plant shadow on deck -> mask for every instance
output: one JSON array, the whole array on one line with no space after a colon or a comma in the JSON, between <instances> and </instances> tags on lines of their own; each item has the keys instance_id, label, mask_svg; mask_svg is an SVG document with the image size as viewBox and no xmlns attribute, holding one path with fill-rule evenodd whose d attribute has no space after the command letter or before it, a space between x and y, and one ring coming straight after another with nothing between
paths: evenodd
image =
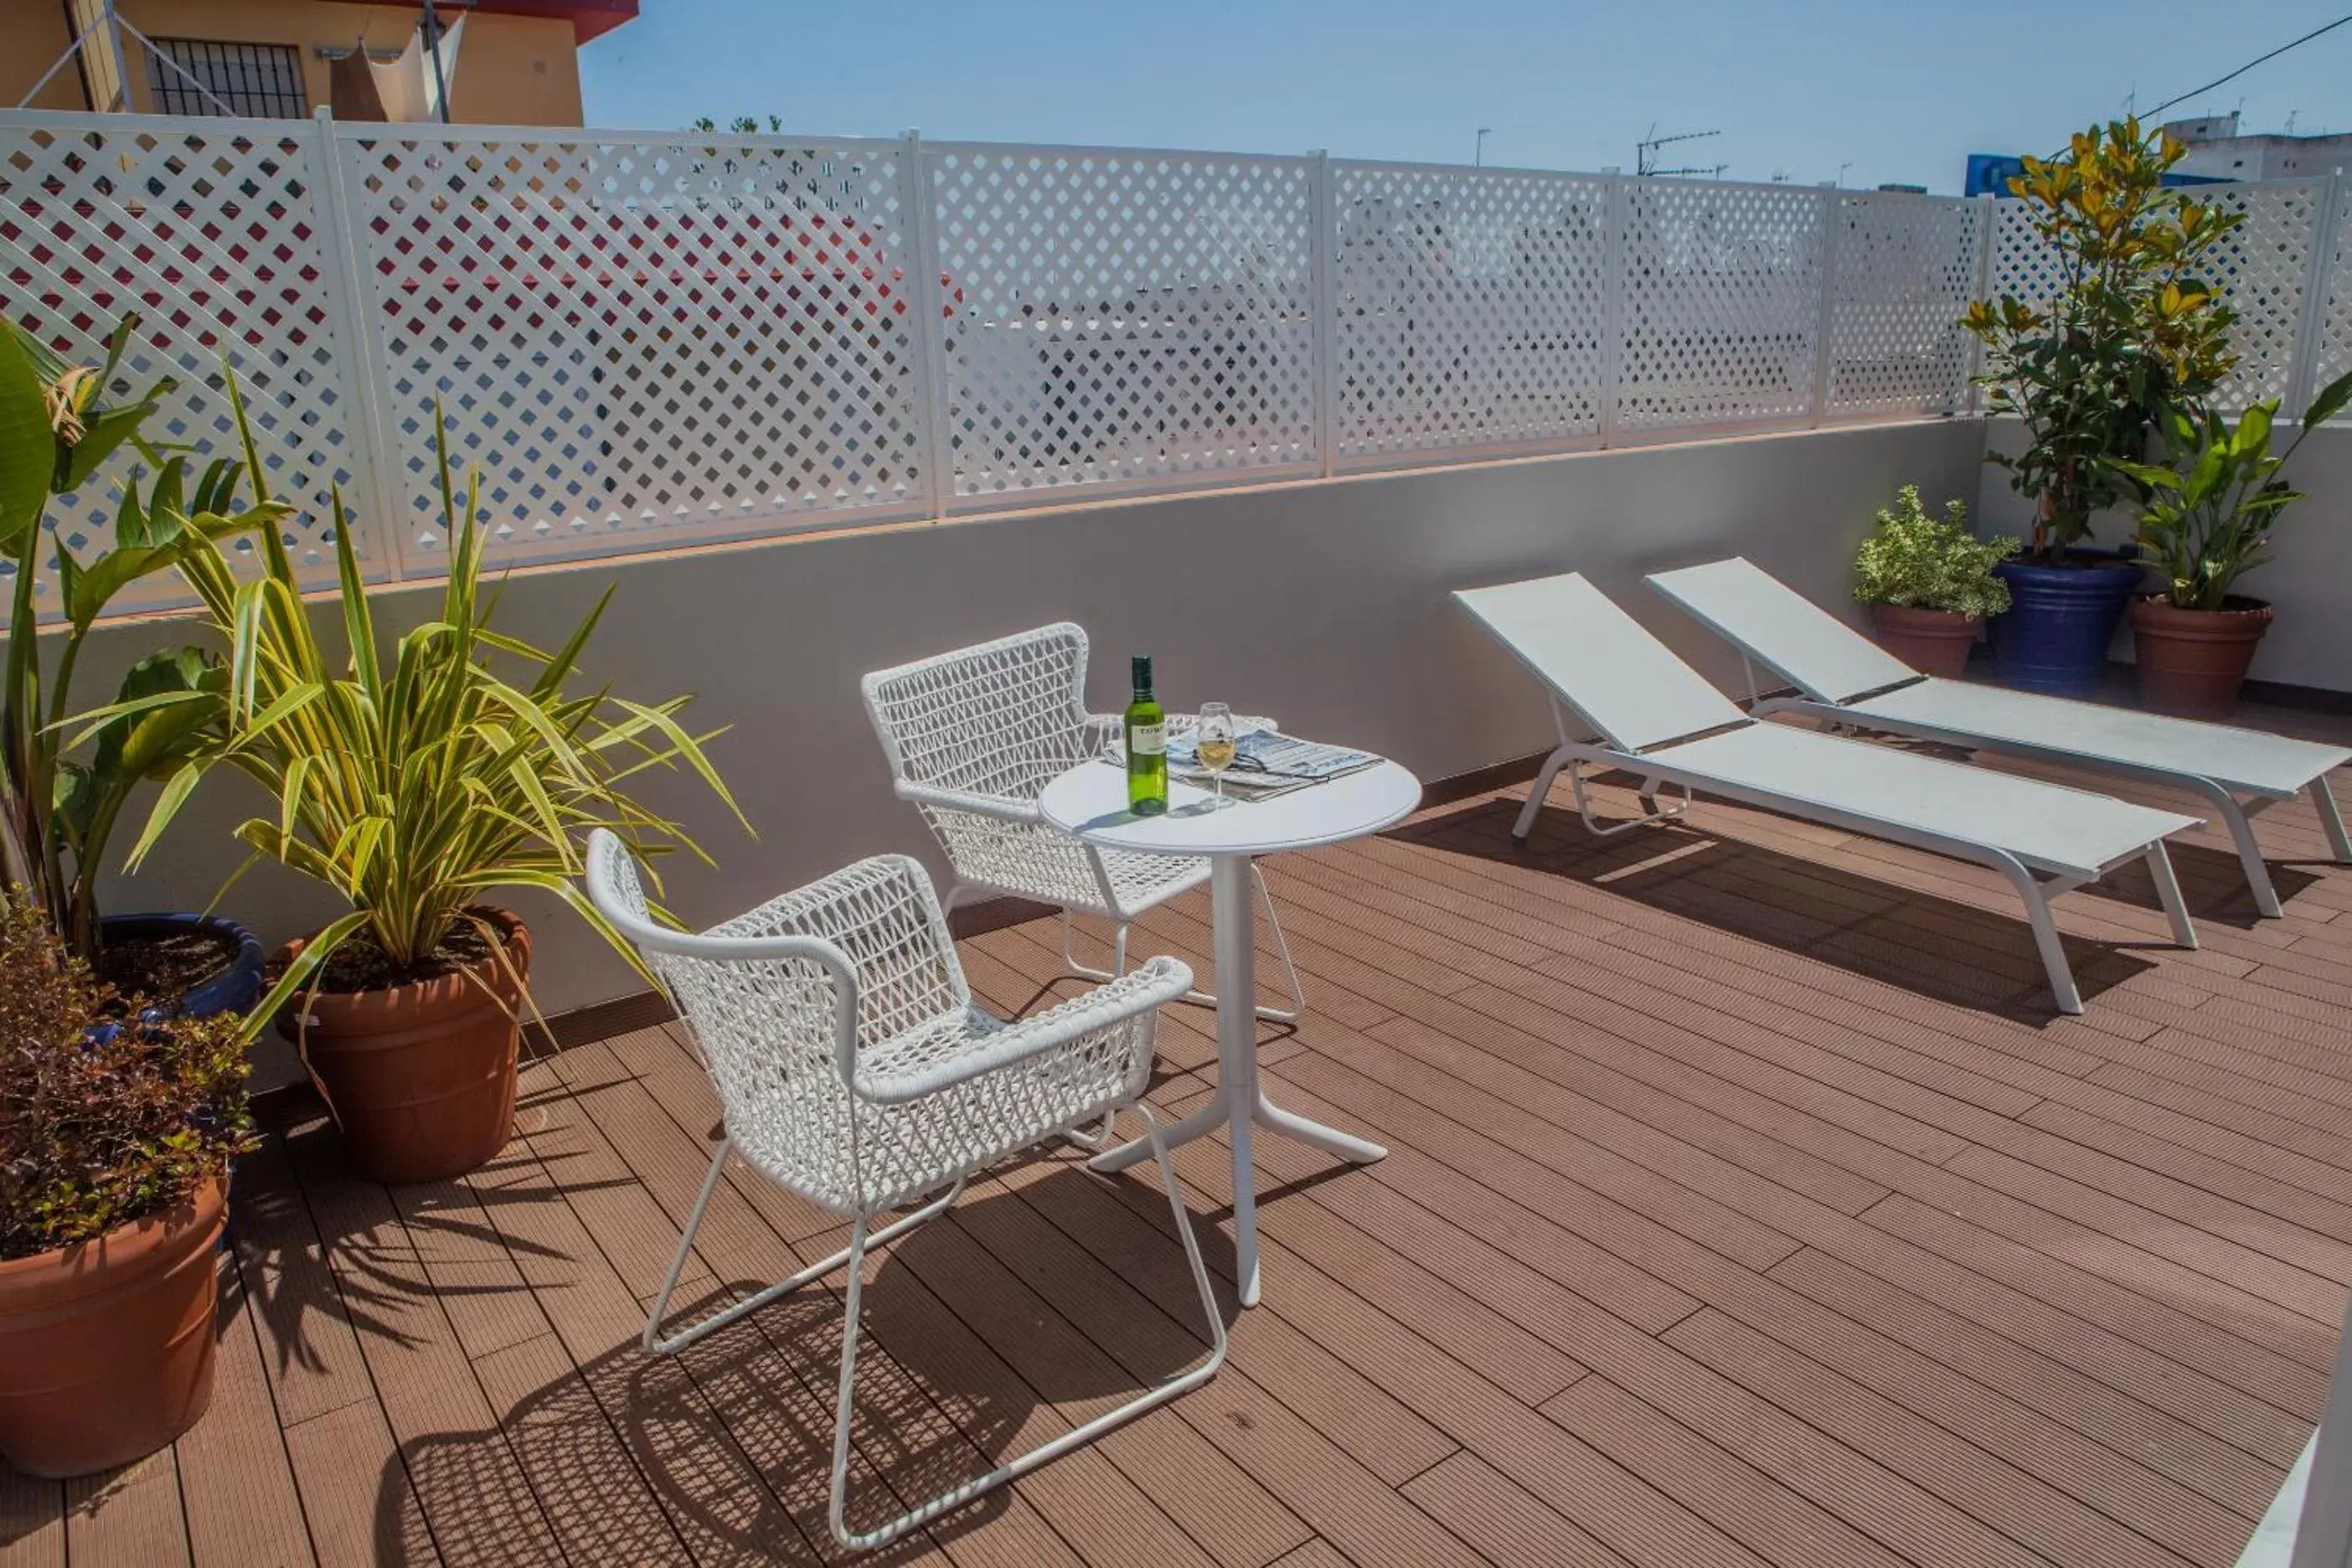
<instances>
[{"instance_id":1,"label":"plant shadow on deck","mask_svg":"<svg viewBox=\"0 0 2352 1568\"><path fill-rule=\"evenodd\" d=\"M1570 808L1547 804L1522 849L1509 837L1520 798L1483 798L1392 831L1390 836L1432 847L1562 876L1675 916L1959 1007L2045 1024L2057 1015L2025 913L1989 910L1906 886L1897 865L1880 879L1682 823L1596 839ZM2150 954L2172 951L2168 938L2109 943L2063 931L2061 940L2084 1001L2159 966ZM2116 873L2097 890L2137 907L2158 910L2152 881L2137 862ZM1605 818L1631 820L1630 810L1610 802L1599 807ZM2213 852L2175 847L2177 862ZM2235 858L2217 856L2235 872Z\"/></svg>"},{"instance_id":2,"label":"plant shadow on deck","mask_svg":"<svg viewBox=\"0 0 2352 1568\"><path fill-rule=\"evenodd\" d=\"M382 1552L415 1537L401 1525L411 1490L431 1522L431 1548L407 1555L464 1568L485 1568L541 1555L550 1530L575 1563L813 1562L842 1559L826 1521L843 1314L839 1274L765 1308L674 1355L654 1355L632 1340L527 1394L494 1429L434 1432L403 1445L380 1479L375 1539ZM977 1239L1037 1223L1022 1195L983 1191L886 1247L865 1289L847 1510L853 1531L876 1525L1190 1366L1207 1350L1181 1254L1168 1237L1169 1269L1117 1304L1130 1321L1116 1363L1064 1323ZM1012 1508L1013 1493L1000 1489L864 1560L885 1563L921 1557ZM674 1302L672 1323L689 1322L768 1283L747 1277ZM1056 1232L1039 1268L1091 1269L1076 1241ZM1032 1195L1060 1183L1099 1183L1070 1159L1030 1185ZM1210 1215L1195 1214L1206 1255L1231 1251ZM1220 1279L1221 1306L1229 1323L1238 1311ZM1107 1273L1098 1287L1124 1291Z\"/></svg>"}]
</instances>

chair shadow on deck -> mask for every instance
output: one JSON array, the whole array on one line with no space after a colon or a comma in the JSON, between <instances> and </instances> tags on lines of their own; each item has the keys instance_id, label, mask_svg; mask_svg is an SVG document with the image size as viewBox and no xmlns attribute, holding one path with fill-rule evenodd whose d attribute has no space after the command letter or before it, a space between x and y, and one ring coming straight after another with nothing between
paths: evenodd
<instances>
[{"instance_id":1,"label":"chair shadow on deck","mask_svg":"<svg viewBox=\"0 0 2352 1568\"><path fill-rule=\"evenodd\" d=\"M838 1277L761 1310L672 1356L652 1355L633 1338L526 1394L494 1429L435 1432L405 1443L380 1478L376 1537L380 1548L415 1537L401 1527L412 1487L432 1525L427 1556L456 1568L482 1568L543 1556L551 1531L572 1562L837 1562L826 1519L842 1315ZM1145 1219L1158 1185L1130 1206L1069 1155L1022 1193L983 1191L887 1247L865 1290L847 1512L851 1529L866 1529L1192 1365L1207 1349L1189 1275L1172 1237ZM908 1561L1004 1514L1013 1495L1002 1488L866 1560ZM1118 1271L1038 1215L1091 1203L1112 1216ZM679 1321L692 1320L760 1289L766 1280L742 1277L676 1305ZM1017 1275L1000 1258L1007 1237L1043 1240ZM1231 1252L1208 1215L1195 1214L1205 1253ZM1126 1260L1165 1249L1167 1265L1138 1278ZM729 1262L714 1239L697 1250L723 1270ZM1222 1279L1220 1299L1229 1323L1236 1312Z\"/></svg>"},{"instance_id":2,"label":"chair shadow on deck","mask_svg":"<svg viewBox=\"0 0 2352 1568\"><path fill-rule=\"evenodd\" d=\"M1522 850L1509 837L1519 798L1482 798L1393 831L1391 837L1457 854L1544 870L1702 924L1951 1005L2039 1024L2058 1018L2025 914L1980 908L1904 885L1901 868L1890 865L1883 880L1682 823L1596 839L1570 808L1548 804ZM2158 968L2152 954L2171 950L2168 938L2111 943L2062 931L2064 951L2084 1000ZM2143 867L2116 871L2103 889L2109 896L2145 909L2158 909L2153 885ZM1630 813L1609 803L1602 815L1630 821Z\"/></svg>"}]
</instances>

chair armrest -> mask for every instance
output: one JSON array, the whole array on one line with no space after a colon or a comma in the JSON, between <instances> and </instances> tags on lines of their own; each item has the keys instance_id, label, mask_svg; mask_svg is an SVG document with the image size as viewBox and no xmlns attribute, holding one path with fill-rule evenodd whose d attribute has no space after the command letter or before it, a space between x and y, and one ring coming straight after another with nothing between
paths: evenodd
<instances>
[{"instance_id":1,"label":"chair armrest","mask_svg":"<svg viewBox=\"0 0 2352 1568\"><path fill-rule=\"evenodd\" d=\"M1034 824L1044 821L1036 803L1007 797L948 789L901 779L895 782L894 787L898 798L920 805L988 816L1016 823Z\"/></svg>"},{"instance_id":2,"label":"chair armrest","mask_svg":"<svg viewBox=\"0 0 2352 1568\"><path fill-rule=\"evenodd\" d=\"M926 1070L877 1082L859 1073L852 1079L851 1088L861 1099L882 1105L904 1104L1073 1044L1088 1036L1150 1013L1190 992L1193 973L1184 963L1163 954L1112 982L1034 1016L1010 1024L985 1037L982 1047Z\"/></svg>"}]
</instances>

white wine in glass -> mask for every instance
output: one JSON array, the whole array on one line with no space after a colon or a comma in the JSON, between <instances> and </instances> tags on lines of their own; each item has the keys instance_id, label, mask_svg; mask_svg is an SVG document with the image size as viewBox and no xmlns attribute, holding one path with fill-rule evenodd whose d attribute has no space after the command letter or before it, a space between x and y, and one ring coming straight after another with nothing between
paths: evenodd
<instances>
[{"instance_id":1,"label":"white wine in glass","mask_svg":"<svg viewBox=\"0 0 2352 1568\"><path fill-rule=\"evenodd\" d=\"M1234 720L1229 706L1221 702L1202 705L1195 731L1195 751L1201 765L1212 773L1215 797L1219 803L1223 802L1223 775L1234 760L1237 750Z\"/></svg>"}]
</instances>

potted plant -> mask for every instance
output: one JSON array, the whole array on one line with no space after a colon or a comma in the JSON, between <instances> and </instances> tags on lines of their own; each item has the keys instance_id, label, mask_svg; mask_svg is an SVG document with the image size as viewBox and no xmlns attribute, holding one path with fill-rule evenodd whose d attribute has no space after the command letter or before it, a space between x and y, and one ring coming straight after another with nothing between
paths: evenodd
<instances>
[{"instance_id":1,"label":"potted plant","mask_svg":"<svg viewBox=\"0 0 2352 1568\"><path fill-rule=\"evenodd\" d=\"M2215 243L2242 219L2162 180L2186 147L2162 132L2145 136L2135 118L2075 134L2064 157L2028 160L2010 189L2027 203L2033 229L2048 247L2057 287L2048 301L2028 303L2014 297L1972 302L1963 324L1986 348L1981 374L1990 411L2020 419L2026 445L2018 454L1989 453L2034 506L2031 541L2022 557L1995 568L2011 591L2014 606L1991 623L1996 670L2011 685L2076 695L2094 689L2125 605L2141 580L2137 563L2085 550L2095 514L2126 500L2143 499L2131 466L2146 458L2150 423L2172 411L2197 408L2235 362L2225 339L2234 314L2197 271Z\"/></svg>"},{"instance_id":2,"label":"potted plant","mask_svg":"<svg viewBox=\"0 0 2352 1568\"><path fill-rule=\"evenodd\" d=\"M578 838L606 826L651 853L692 843L627 793L625 781L649 769L687 765L735 811L698 737L677 721L684 697L648 706L602 691L567 690L611 593L551 654L496 631L479 584L485 543L475 479L457 496L436 417L443 517L453 549L437 613L387 650L381 645L339 493L332 506L346 657L331 661L314 633L278 530L259 530L260 576L242 581L213 533L190 530L177 541L179 566L226 647L231 689L206 746L167 783L142 844L142 850L207 769L226 764L263 787L268 808L236 829L255 857L276 860L331 887L350 911L280 952L281 972L248 1026L274 1018L299 1049L360 1171L389 1184L446 1179L487 1162L509 1138L531 942L520 919L485 900L501 889L537 888L563 900L634 964L634 950L577 891Z\"/></svg>"},{"instance_id":3,"label":"potted plant","mask_svg":"<svg viewBox=\"0 0 2352 1568\"><path fill-rule=\"evenodd\" d=\"M1902 487L1895 508L1878 510L1874 530L1857 553L1855 597L1868 605L1874 636L1891 653L1925 673L1949 678L1960 677L1984 620L2009 608L2011 595L1993 569L2018 550L2016 540L1979 541L1968 530L1965 502L1951 499L1940 521L1926 514L1916 485Z\"/></svg>"},{"instance_id":4,"label":"potted plant","mask_svg":"<svg viewBox=\"0 0 2352 1568\"><path fill-rule=\"evenodd\" d=\"M0 1453L21 1472L55 1479L119 1467L167 1445L200 1417L210 1397L215 1354L215 1261L232 1157L249 1144L245 1043L235 1016L193 1019L119 996L58 941L42 906L21 891L0 902Z\"/></svg>"},{"instance_id":5,"label":"potted plant","mask_svg":"<svg viewBox=\"0 0 2352 1568\"><path fill-rule=\"evenodd\" d=\"M2151 564L2166 574L2166 589L2134 599L2130 606L2139 689L2144 701L2161 711L2219 718L2231 714L2255 650L2273 617L2270 604L2231 592L2239 579L2265 563L2272 536L2285 508L2304 497L2278 475L2312 429L2352 405L2352 374L2321 389L2305 411L2300 431L2283 455L2271 454L2278 400L2252 405L2232 429L2216 415L2173 414L2165 431L2169 465L2136 465L2131 471L2151 492L2137 520L2137 541Z\"/></svg>"},{"instance_id":6,"label":"potted plant","mask_svg":"<svg viewBox=\"0 0 2352 1568\"><path fill-rule=\"evenodd\" d=\"M283 508L238 509L239 466L215 462L191 486L184 458L166 456L142 439L140 427L173 384L165 379L124 404L103 402L138 325L134 315L116 326L102 366L71 366L13 323L0 323L0 550L14 565L4 689L0 687L0 868L8 884L26 889L72 953L121 988L158 994L190 1015L244 1010L261 992L262 952L251 935L229 921L188 913L100 917L96 887L118 819L139 783L176 771L203 729L203 704L180 700L225 692L226 672L193 647L163 648L140 660L124 678L114 703L92 715L74 716L74 672L91 626L121 589L174 563L172 541L186 530L239 532L276 520ZM152 482L131 481L121 495L111 545L83 561L42 523L48 498L72 492L127 443L155 465ZM54 560L58 623L44 631L37 590L45 549ZM42 641L47 637L57 656L45 679Z\"/></svg>"}]
</instances>

